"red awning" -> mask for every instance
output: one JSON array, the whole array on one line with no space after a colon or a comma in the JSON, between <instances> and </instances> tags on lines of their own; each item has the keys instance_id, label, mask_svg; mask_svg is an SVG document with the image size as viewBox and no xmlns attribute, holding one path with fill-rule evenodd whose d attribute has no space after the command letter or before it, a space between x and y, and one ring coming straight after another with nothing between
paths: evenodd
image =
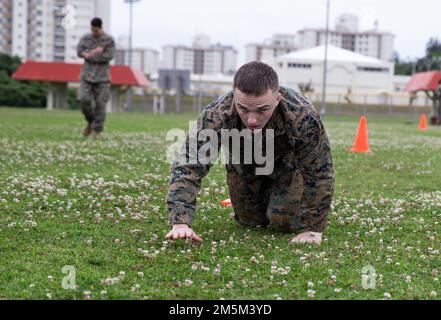
<instances>
[{"instance_id":1,"label":"red awning","mask_svg":"<svg viewBox=\"0 0 441 320\"><path fill-rule=\"evenodd\" d=\"M78 64L59 62L47 62L25 61L12 76L14 80L23 80L66 83L71 82L80 82L80 75L82 64ZM112 65L110 69L111 79L112 85L121 86L136 86L146 88L150 86L150 83L143 73L139 70L124 66L114 66Z\"/></svg>"},{"instance_id":2,"label":"red awning","mask_svg":"<svg viewBox=\"0 0 441 320\"><path fill-rule=\"evenodd\" d=\"M441 83L441 71L431 71L429 72L417 73L413 75L411 79L405 88L405 91L411 92L424 91L433 91L438 89L438 87Z\"/></svg>"}]
</instances>

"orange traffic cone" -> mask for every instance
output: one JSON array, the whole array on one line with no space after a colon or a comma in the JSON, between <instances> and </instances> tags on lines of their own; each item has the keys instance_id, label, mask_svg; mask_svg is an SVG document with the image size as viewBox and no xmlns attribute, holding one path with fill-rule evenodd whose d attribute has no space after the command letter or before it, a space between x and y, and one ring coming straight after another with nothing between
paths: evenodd
<instances>
[{"instance_id":1,"label":"orange traffic cone","mask_svg":"<svg viewBox=\"0 0 441 320\"><path fill-rule=\"evenodd\" d=\"M422 114L420 119L420 123L419 128L421 130L426 130L427 128L427 119L425 114Z\"/></svg>"},{"instance_id":2,"label":"orange traffic cone","mask_svg":"<svg viewBox=\"0 0 441 320\"><path fill-rule=\"evenodd\" d=\"M367 121L365 116L362 116L360 122L357 134L354 145L350 150L351 152L364 153L371 152L368 142L368 138Z\"/></svg>"},{"instance_id":3,"label":"orange traffic cone","mask_svg":"<svg viewBox=\"0 0 441 320\"><path fill-rule=\"evenodd\" d=\"M221 204L222 206L227 207L231 206L231 200L229 199L227 199L221 202Z\"/></svg>"}]
</instances>

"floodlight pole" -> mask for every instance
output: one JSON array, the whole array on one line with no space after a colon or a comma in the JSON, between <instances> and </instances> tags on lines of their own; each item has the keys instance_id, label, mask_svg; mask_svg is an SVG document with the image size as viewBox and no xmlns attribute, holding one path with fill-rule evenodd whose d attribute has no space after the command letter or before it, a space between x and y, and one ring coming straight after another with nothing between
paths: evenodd
<instances>
[{"instance_id":1,"label":"floodlight pole","mask_svg":"<svg viewBox=\"0 0 441 320\"><path fill-rule=\"evenodd\" d=\"M329 26L330 4L330 0L327 0L326 24L325 37L325 47L324 68L323 73L322 102L321 115L323 116L326 114L327 110L326 94L327 80L327 76L328 54L328 48Z\"/></svg>"},{"instance_id":2,"label":"floodlight pole","mask_svg":"<svg viewBox=\"0 0 441 320\"><path fill-rule=\"evenodd\" d=\"M124 0L126 1L124 2L129 4L130 15L129 22L129 37L128 58L128 63L129 67L132 67L132 60L133 50L132 46L133 40L133 4L142 0ZM131 111L132 109L132 88L128 86L127 95L127 111Z\"/></svg>"}]
</instances>

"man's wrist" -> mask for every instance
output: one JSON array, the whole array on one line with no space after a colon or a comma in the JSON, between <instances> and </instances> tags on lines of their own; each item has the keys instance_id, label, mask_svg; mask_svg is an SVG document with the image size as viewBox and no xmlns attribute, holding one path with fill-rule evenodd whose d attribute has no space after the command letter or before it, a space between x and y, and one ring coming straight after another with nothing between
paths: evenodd
<instances>
[{"instance_id":1,"label":"man's wrist","mask_svg":"<svg viewBox=\"0 0 441 320\"><path fill-rule=\"evenodd\" d=\"M186 223L174 223L173 226L173 228L178 227L187 226L187 227L191 228L190 225L189 225Z\"/></svg>"}]
</instances>

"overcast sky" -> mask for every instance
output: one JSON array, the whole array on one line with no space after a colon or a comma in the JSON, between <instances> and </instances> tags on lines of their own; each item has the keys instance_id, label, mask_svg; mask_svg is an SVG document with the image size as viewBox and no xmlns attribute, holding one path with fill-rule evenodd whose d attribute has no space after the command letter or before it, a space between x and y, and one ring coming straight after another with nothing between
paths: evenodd
<instances>
[{"instance_id":1,"label":"overcast sky","mask_svg":"<svg viewBox=\"0 0 441 320\"><path fill-rule=\"evenodd\" d=\"M210 36L212 42L233 45L239 52L239 64L244 63L245 50L244 46L251 42L261 42L275 33L293 33L305 27L325 27L326 0L157 0L143 0L135 4L134 23L134 46L154 48L162 53L162 46L168 44L190 44L195 33L204 33ZM380 30L390 32L396 35L395 48L402 58L423 56L426 44L430 37L441 37L441 0L331 0L330 26L334 27L336 17L342 13L354 13L360 17L360 30L373 29L375 20L378 19ZM110 30L115 37L128 34L129 26L129 9L123 0L112 0L112 24Z\"/></svg>"}]
</instances>

